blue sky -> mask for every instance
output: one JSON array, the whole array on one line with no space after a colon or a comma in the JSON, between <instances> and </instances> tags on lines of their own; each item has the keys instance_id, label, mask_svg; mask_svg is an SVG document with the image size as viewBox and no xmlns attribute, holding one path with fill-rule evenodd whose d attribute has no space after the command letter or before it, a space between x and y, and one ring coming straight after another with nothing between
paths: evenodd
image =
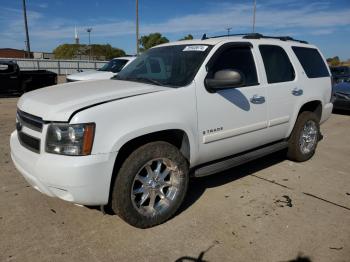
<instances>
[{"instance_id":1,"label":"blue sky","mask_svg":"<svg viewBox=\"0 0 350 262\"><path fill-rule=\"evenodd\" d=\"M120 48L131 54L135 52L135 0L100 0L27 0L27 5L31 46L33 51L51 51L58 45L64 43L74 43L74 26L78 28L81 43L87 43L88 39L86 27L93 27L91 38L93 43L107 43ZM296 38L306 40L320 47L326 57L338 55L343 59L350 59L350 0L257 0L257 31L265 34L278 35L290 35ZM250 32L252 28L252 0L228 0L224 1L196 0L179 0L175 1L157 0L139 0L140 18L140 35L155 32L160 32L172 41L176 40L190 33L199 39L204 32L209 35L224 34L227 27L232 27L232 33ZM8 47L24 49L24 30L22 8L22 0L0 0L0 48Z\"/></svg>"}]
</instances>

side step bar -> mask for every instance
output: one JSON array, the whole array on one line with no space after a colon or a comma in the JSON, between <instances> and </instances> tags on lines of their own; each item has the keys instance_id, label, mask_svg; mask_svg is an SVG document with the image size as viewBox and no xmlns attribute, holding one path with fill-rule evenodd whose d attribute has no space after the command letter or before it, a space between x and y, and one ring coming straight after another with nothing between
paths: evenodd
<instances>
[{"instance_id":1,"label":"side step bar","mask_svg":"<svg viewBox=\"0 0 350 262\"><path fill-rule=\"evenodd\" d=\"M227 159L204 166L196 169L194 173L194 177L201 177L206 176L226 170L234 167L251 161L262 157L269 154L285 149L288 145L288 141L282 141L284 142L279 142L250 152Z\"/></svg>"}]
</instances>

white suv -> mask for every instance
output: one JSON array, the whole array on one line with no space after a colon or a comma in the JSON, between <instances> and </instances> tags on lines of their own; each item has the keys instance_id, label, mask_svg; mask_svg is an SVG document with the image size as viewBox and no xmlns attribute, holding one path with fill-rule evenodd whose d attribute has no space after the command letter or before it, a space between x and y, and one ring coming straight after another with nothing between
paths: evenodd
<instances>
[{"instance_id":1,"label":"white suv","mask_svg":"<svg viewBox=\"0 0 350 262\"><path fill-rule=\"evenodd\" d=\"M321 136L319 125L329 118L332 110L330 71L317 47L288 37L269 37L258 34L238 35L169 43L152 48L136 59L118 75L118 79L71 83L48 87L22 95L18 103L17 128L11 135L11 156L16 167L34 188L47 195L83 205L109 205L115 213L132 225L142 228L150 227L166 221L178 210L186 194L190 176L202 176L213 174L270 153L287 148L287 158L297 161L305 161L312 157Z\"/></svg>"}]
</instances>

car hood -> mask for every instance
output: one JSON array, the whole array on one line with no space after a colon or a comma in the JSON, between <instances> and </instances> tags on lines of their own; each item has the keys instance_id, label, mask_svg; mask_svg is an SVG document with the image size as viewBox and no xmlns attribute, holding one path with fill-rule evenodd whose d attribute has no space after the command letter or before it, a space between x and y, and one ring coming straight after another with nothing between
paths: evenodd
<instances>
[{"instance_id":1,"label":"car hood","mask_svg":"<svg viewBox=\"0 0 350 262\"><path fill-rule=\"evenodd\" d=\"M168 90L168 88L154 85L118 80L96 80L98 81L76 82L47 87L26 93L18 100L18 109L33 115L38 116L47 121L68 121L72 113L82 108L91 106L97 104L138 95L142 95L150 93Z\"/></svg>"},{"instance_id":2,"label":"car hood","mask_svg":"<svg viewBox=\"0 0 350 262\"><path fill-rule=\"evenodd\" d=\"M340 84L336 84L334 87L334 92L338 92L348 94L350 94L350 83L338 83Z\"/></svg>"},{"instance_id":3,"label":"car hood","mask_svg":"<svg viewBox=\"0 0 350 262\"><path fill-rule=\"evenodd\" d=\"M66 78L74 81L91 80L109 79L112 77L117 74L112 72L106 71L84 71L86 72L82 72L70 75Z\"/></svg>"}]
</instances>

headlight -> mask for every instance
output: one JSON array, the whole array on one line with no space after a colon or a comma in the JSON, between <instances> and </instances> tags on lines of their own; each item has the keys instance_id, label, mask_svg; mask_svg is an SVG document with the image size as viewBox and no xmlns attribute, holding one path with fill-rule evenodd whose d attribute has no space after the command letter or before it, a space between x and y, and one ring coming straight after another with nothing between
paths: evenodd
<instances>
[{"instance_id":1,"label":"headlight","mask_svg":"<svg viewBox=\"0 0 350 262\"><path fill-rule=\"evenodd\" d=\"M46 152L51 153L65 155L80 156L85 155L89 155L92 149L95 129L95 123L81 124L76 124L54 123L49 125L47 133L46 142Z\"/></svg>"}]
</instances>

